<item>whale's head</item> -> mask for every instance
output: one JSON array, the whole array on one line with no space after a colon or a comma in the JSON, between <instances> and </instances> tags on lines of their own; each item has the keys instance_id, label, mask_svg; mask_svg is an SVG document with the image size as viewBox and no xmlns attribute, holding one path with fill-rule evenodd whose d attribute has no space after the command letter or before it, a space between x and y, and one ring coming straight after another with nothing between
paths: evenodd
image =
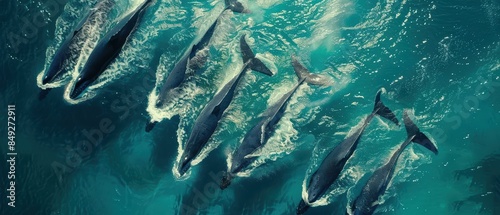
<instances>
[{"instance_id":1,"label":"whale's head","mask_svg":"<svg viewBox=\"0 0 500 215\"><path fill-rule=\"evenodd\" d=\"M307 188L307 201L308 203L312 203L316 201L321 198L321 196L325 193L328 188L324 186L324 181L325 179L321 177L321 174L317 174L317 172L315 172L311 177L309 181L309 184Z\"/></svg>"},{"instance_id":2,"label":"whale's head","mask_svg":"<svg viewBox=\"0 0 500 215\"><path fill-rule=\"evenodd\" d=\"M319 199L319 193L317 192L311 191L313 192L308 192L308 201L312 203L313 202L314 202Z\"/></svg>"},{"instance_id":3,"label":"whale's head","mask_svg":"<svg viewBox=\"0 0 500 215\"><path fill-rule=\"evenodd\" d=\"M70 94L70 98L73 99L75 99L82 94L82 93L90 84L90 82L88 81L86 81L81 78L79 78L75 84Z\"/></svg>"},{"instance_id":4,"label":"whale's head","mask_svg":"<svg viewBox=\"0 0 500 215\"><path fill-rule=\"evenodd\" d=\"M302 214L306 212L309 208L310 207L302 198L297 208L296 214Z\"/></svg>"},{"instance_id":5,"label":"whale's head","mask_svg":"<svg viewBox=\"0 0 500 215\"><path fill-rule=\"evenodd\" d=\"M192 157L188 154L190 153L183 153L183 156L182 154L181 159L178 167L178 171L181 176L185 174L189 169L191 166Z\"/></svg>"},{"instance_id":6,"label":"whale's head","mask_svg":"<svg viewBox=\"0 0 500 215\"><path fill-rule=\"evenodd\" d=\"M45 72L42 79L42 84L47 84L52 82L59 78L62 75L59 75L63 73L66 71L65 68L65 63L67 59L67 52L63 50L65 50L65 48L61 48L55 55L50 65Z\"/></svg>"},{"instance_id":7,"label":"whale's head","mask_svg":"<svg viewBox=\"0 0 500 215\"><path fill-rule=\"evenodd\" d=\"M46 76L45 74L42 80L42 83L43 85L47 84L52 81L51 77L48 77L50 76L46 74Z\"/></svg>"}]
</instances>

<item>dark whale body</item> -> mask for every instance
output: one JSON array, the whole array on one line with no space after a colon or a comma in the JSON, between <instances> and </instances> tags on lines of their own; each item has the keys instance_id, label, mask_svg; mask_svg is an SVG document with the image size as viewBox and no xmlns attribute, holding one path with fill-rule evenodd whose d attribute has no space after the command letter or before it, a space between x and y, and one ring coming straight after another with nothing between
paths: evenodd
<instances>
[{"instance_id":1,"label":"dark whale body","mask_svg":"<svg viewBox=\"0 0 500 215\"><path fill-rule=\"evenodd\" d=\"M69 35L66 38L54 55L49 68L45 72L42 79L42 83L43 85L54 82L60 78L63 74L67 72L65 67L67 66L69 60L73 58L75 55L79 55L81 52L81 47L76 47L76 39L81 36L83 27L87 25L97 25L100 23L90 23L101 13L107 13L114 4L114 0L105 0L100 2L93 8L89 12L87 16L85 16ZM51 88L46 88L41 91L39 95L39 99L41 100L45 98L49 92ZM72 47L78 49L76 50L72 50Z\"/></svg>"},{"instance_id":2,"label":"dark whale body","mask_svg":"<svg viewBox=\"0 0 500 215\"><path fill-rule=\"evenodd\" d=\"M353 134L349 136L341 143L334 148L326 157L315 172L314 172L309 180L307 191L308 197L307 202L303 199L301 200L297 209L297 214L302 214L310 207L309 204L314 202L322 197L340 174L349 158L350 158L356 149L363 132L375 115L378 115L387 119L388 119L398 125L400 124L397 119L390 109L384 105L380 99L381 90L377 92L374 108L372 112L365 120L362 126L356 130Z\"/></svg>"},{"instance_id":3,"label":"dark whale body","mask_svg":"<svg viewBox=\"0 0 500 215\"><path fill-rule=\"evenodd\" d=\"M194 73L194 71L188 73L188 69L196 70L195 66L190 63L198 53L203 50L208 46L213 35L218 22L223 13L227 10L239 13L246 13L248 12L241 3L235 0L225 0L225 8L219 15L204 34L199 41L195 42L183 55L168 75L159 93L158 98L155 104L156 108L160 108L164 106L169 100L173 95L172 90L178 87L187 80L188 77ZM156 121L151 121L146 124L146 132L151 131L158 122ZM206 59L204 59L201 64L205 63ZM201 67L201 65L196 65L197 67Z\"/></svg>"},{"instance_id":4,"label":"dark whale body","mask_svg":"<svg viewBox=\"0 0 500 215\"><path fill-rule=\"evenodd\" d=\"M328 84L325 79L318 75L312 74L294 57L292 55L292 63L295 72L298 77L298 82L290 91L285 94L275 103L268 108L262 116L257 124L248 131L239 147L235 151L233 154L230 168L226 175L224 176L220 185L221 189L225 189L231 183L231 179L236 176L236 174L244 169L254 161L257 157L246 157L253 153L263 146L274 133L276 128L276 126L283 116L287 106L292 96L302 84L307 83L315 85L324 85Z\"/></svg>"},{"instance_id":5,"label":"dark whale body","mask_svg":"<svg viewBox=\"0 0 500 215\"><path fill-rule=\"evenodd\" d=\"M417 127L408 116L406 109L404 112L404 121L407 133L407 139L403 142L398 150L394 153L389 161L375 171L363 188L361 193L355 200L351 207L354 215L372 215L378 205L377 201L385 192L389 183L391 180L399 157L406 147L412 142L419 144L436 154L439 153L434 143L424 134Z\"/></svg>"},{"instance_id":6,"label":"dark whale body","mask_svg":"<svg viewBox=\"0 0 500 215\"><path fill-rule=\"evenodd\" d=\"M216 129L219 121L221 119L224 112L232 101L236 87L248 69L250 69L271 76L274 74L258 59L257 59L245 40L245 34L240 39L240 47L244 64L239 73L232 79L218 92L216 94L203 109L197 118L187 142L178 167L178 171L182 176L188 171L191 166L190 162L196 158L208 141Z\"/></svg>"},{"instance_id":7,"label":"dark whale body","mask_svg":"<svg viewBox=\"0 0 500 215\"><path fill-rule=\"evenodd\" d=\"M105 70L114 59L118 56L133 30L135 29L146 9L152 2L152 0L147 0L133 11L119 21L99 42L93 50L90 55L81 72L77 78L75 84L70 93L70 98L75 99L83 93Z\"/></svg>"}]
</instances>

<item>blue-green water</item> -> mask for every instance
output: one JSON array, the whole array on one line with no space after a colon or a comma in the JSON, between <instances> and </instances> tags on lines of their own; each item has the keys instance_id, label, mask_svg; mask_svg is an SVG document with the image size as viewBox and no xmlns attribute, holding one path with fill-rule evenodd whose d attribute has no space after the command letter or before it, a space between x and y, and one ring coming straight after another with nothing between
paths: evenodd
<instances>
[{"instance_id":1,"label":"blue-green water","mask_svg":"<svg viewBox=\"0 0 500 215\"><path fill-rule=\"evenodd\" d=\"M0 80L1 105L0 123L7 124L7 104L16 104L16 208L7 207L6 191L8 163L2 162L0 176L2 184L1 214L294 214L303 192L303 183L326 154L342 140L372 109L374 96L378 89L385 88L382 100L401 118L404 107L412 110L415 122L437 143L440 155L433 155L419 146L411 145L401 157L395 176L376 213L385 214L500 214L500 133L500 2L492 0L436 1L350 1L346 0L300 1L244 1L253 13L243 14L224 13L211 43L209 60L202 73L187 84L175 104L162 110L153 108L156 94L165 76L192 41L205 31L223 9L223 1L181 1L157 0L147 11L123 51L91 88L86 101L68 102L66 86L52 90L44 101L38 101L37 77L48 65L57 47L95 1L5 1L1 1L2 71ZM277 73L273 78L250 72L240 85L237 94L213 137L203 160L192 168L187 179L179 180L174 175L173 167L197 115L214 93L236 73L242 64L237 39L245 33L251 47ZM229 188L223 191L218 190L219 173L227 169L227 158L245 134L258 120L257 116L297 82L289 59L293 53L313 72L327 74L335 81L333 87L302 86L292 100L275 134L259 153L261 157L245 177L235 179ZM311 208L307 214L343 214L348 203L353 201L372 172L386 161L406 136L405 131L376 118L368 127L356 151L324 202L329 205ZM100 30L94 30L87 46L91 48L118 17L137 6L141 1L118 1ZM144 126L151 117L164 120L150 133L145 133ZM1 126L2 154L7 159L7 128ZM99 145L79 146L88 139L89 132ZM70 73L62 85L68 84L79 70Z\"/></svg>"}]
</instances>

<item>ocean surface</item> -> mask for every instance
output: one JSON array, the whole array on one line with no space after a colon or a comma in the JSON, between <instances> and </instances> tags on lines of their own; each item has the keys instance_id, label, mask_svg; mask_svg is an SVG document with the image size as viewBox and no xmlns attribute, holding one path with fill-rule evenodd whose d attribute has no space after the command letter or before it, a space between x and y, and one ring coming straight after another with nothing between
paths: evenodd
<instances>
[{"instance_id":1,"label":"ocean surface","mask_svg":"<svg viewBox=\"0 0 500 215\"><path fill-rule=\"evenodd\" d=\"M158 92L170 70L192 42L203 34L223 10L224 0L199 1L157 0L148 9L120 54L80 100L69 100L69 89L93 47L117 19L138 6L141 0L116 0L114 7L97 21L96 28L86 29L87 40L81 42L82 54L70 65L72 69L58 82L43 101L38 100L41 76L64 39L98 1L70 0L0 0L1 66L0 79L0 147L3 160L7 160L7 105L15 105L16 143L15 184L15 208L8 205L9 162L0 162L0 214L77 215L176 214L294 214L304 191L304 185L325 156L349 134L372 111L376 92L383 88L382 100L402 121L403 109L409 109L413 120L437 145L440 154L435 155L418 145L411 143L399 160L394 177L375 214L419 215L424 214L500 214L500 0L456 0L386 1L318 0L307 1L275 0L242 1L252 12L248 14L223 13L208 50L209 57L205 67L184 86L175 101L163 109L155 107ZM345 214L347 205L355 199L374 170L385 163L406 137L406 130L376 117L367 128L356 151L331 189L307 214ZM236 95L207 146L186 177L179 177L174 170L197 115L218 90L233 77L243 65L239 48L239 37L244 34L253 50L276 74L272 77L249 71L238 87ZM311 72L329 76L334 82L329 88L304 84L293 97L275 133L266 146L256 153L257 161L225 190L218 189L221 173L227 170L230 155L263 111L298 82L290 61L294 54ZM150 133L145 133L145 125L150 119L161 120Z\"/></svg>"}]
</instances>

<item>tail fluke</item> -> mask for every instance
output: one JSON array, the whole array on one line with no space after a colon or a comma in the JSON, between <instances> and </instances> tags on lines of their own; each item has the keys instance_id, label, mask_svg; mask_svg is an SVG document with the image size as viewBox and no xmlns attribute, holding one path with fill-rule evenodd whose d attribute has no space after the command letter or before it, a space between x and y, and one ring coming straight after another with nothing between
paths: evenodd
<instances>
[{"instance_id":1,"label":"tail fluke","mask_svg":"<svg viewBox=\"0 0 500 215\"><path fill-rule=\"evenodd\" d=\"M270 70L263 62L256 58L255 59L255 55L253 52L250 48L245 39L245 35L242 35L240 39L240 48L242 55L243 61L244 63L248 63L248 67L255 71L256 71L260 72L269 76L273 76L274 75Z\"/></svg>"},{"instance_id":2,"label":"tail fluke","mask_svg":"<svg viewBox=\"0 0 500 215\"><path fill-rule=\"evenodd\" d=\"M226 9L228 9L234 12L241 13L250 13L250 11L244 7L241 3L236 0L225 0Z\"/></svg>"},{"instance_id":3,"label":"tail fluke","mask_svg":"<svg viewBox=\"0 0 500 215\"><path fill-rule=\"evenodd\" d=\"M412 141L423 146L431 151L436 154L438 154L438 150L434 144L425 134L420 131L418 127L414 124L407 114L407 110L405 110L403 114L403 117L405 126L408 136L408 138L412 138Z\"/></svg>"},{"instance_id":4,"label":"tail fluke","mask_svg":"<svg viewBox=\"0 0 500 215\"><path fill-rule=\"evenodd\" d=\"M315 85L321 85L325 86L326 85L330 85L331 83L330 79L321 75L314 74L310 73L310 71L301 64L295 56L292 56L292 64L294 68L294 70L299 79L299 82L304 81L307 83Z\"/></svg>"},{"instance_id":5,"label":"tail fluke","mask_svg":"<svg viewBox=\"0 0 500 215\"><path fill-rule=\"evenodd\" d=\"M380 98L382 91L383 90L379 90L377 93L375 101L374 110L374 112L378 115L387 119L393 122L397 125L399 126L399 121L391 110L383 104Z\"/></svg>"}]
</instances>

